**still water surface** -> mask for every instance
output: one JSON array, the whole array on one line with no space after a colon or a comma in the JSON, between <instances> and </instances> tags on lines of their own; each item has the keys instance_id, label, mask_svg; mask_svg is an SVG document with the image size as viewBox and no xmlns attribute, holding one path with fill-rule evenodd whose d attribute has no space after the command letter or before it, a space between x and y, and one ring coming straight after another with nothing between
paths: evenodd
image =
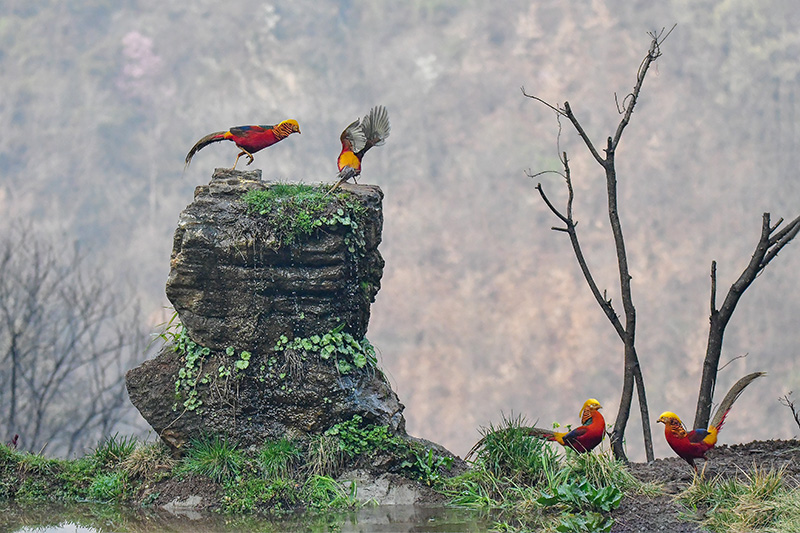
<instances>
[{"instance_id":1,"label":"still water surface","mask_svg":"<svg viewBox=\"0 0 800 533\"><path fill-rule=\"evenodd\" d=\"M163 532L184 533L308 531L312 532L369 533L410 532L471 532L485 533L491 525L491 518L484 513L461 509L437 507L400 506L383 506L365 507L354 512L294 515L280 519L268 520L261 518L201 514L190 512L181 515L152 511L134 513L105 506L86 506L20 508L0 507L0 531L20 533L38 533Z\"/></svg>"}]
</instances>

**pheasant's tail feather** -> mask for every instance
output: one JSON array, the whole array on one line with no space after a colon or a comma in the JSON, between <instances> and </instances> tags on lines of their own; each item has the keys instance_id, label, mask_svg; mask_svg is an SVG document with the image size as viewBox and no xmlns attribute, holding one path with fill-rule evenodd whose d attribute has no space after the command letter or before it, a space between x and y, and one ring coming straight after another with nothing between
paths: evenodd
<instances>
[{"instance_id":1,"label":"pheasant's tail feather","mask_svg":"<svg viewBox=\"0 0 800 533\"><path fill-rule=\"evenodd\" d=\"M338 189L342 183L358 175L358 172L354 169L352 167L346 166L339 173L337 177L339 178L335 185L330 189L323 195L323 199Z\"/></svg>"},{"instance_id":2,"label":"pheasant's tail feather","mask_svg":"<svg viewBox=\"0 0 800 533\"><path fill-rule=\"evenodd\" d=\"M520 427L519 430L524 431L526 436L528 436L550 440L553 440L555 433L551 430L534 427ZM485 444L488 436L484 436L468 451L464 458L466 461L470 460ZM508 431L503 429L500 432Z\"/></svg>"},{"instance_id":3,"label":"pheasant's tail feather","mask_svg":"<svg viewBox=\"0 0 800 533\"><path fill-rule=\"evenodd\" d=\"M719 406L712 419L709 428L715 428L718 432L724 423L725 419L733 404L743 391L751 382L760 377L766 375L766 372L755 372L745 376L735 383L724 397Z\"/></svg>"},{"instance_id":4,"label":"pheasant's tail feather","mask_svg":"<svg viewBox=\"0 0 800 533\"><path fill-rule=\"evenodd\" d=\"M390 134L391 128L387 111L384 106L380 105L372 108L368 114L362 119L361 124L366 140L366 144L364 147L364 153L373 146L378 146L383 144Z\"/></svg>"},{"instance_id":5,"label":"pheasant's tail feather","mask_svg":"<svg viewBox=\"0 0 800 533\"><path fill-rule=\"evenodd\" d=\"M188 167L194 155L200 150L209 144L220 141L224 140L224 134L228 132L216 132L205 136L198 141L192 148L187 155L185 161L185 168Z\"/></svg>"},{"instance_id":6,"label":"pheasant's tail feather","mask_svg":"<svg viewBox=\"0 0 800 533\"><path fill-rule=\"evenodd\" d=\"M486 439L487 438L483 437L468 451L464 458L466 462L467 461L471 460L472 457L477 454L477 451L482 448L485 443Z\"/></svg>"},{"instance_id":7,"label":"pheasant's tail feather","mask_svg":"<svg viewBox=\"0 0 800 533\"><path fill-rule=\"evenodd\" d=\"M554 438L555 432L551 430L541 428L533 427L524 428L527 430L527 435L530 436L547 439L549 440Z\"/></svg>"}]
</instances>

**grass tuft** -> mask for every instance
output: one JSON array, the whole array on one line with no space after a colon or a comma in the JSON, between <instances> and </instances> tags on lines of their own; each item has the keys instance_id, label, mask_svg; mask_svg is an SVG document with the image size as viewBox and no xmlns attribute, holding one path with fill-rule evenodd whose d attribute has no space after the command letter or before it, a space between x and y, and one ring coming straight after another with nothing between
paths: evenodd
<instances>
[{"instance_id":1,"label":"grass tuft","mask_svg":"<svg viewBox=\"0 0 800 533\"><path fill-rule=\"evenodd\" d=\"M526 420L521 416L513 417L508 418L504 417L502 423L497 427L491 426L486 430L484 446L478 452L477 461L489 472L495 477L500 478L506 477L519 484L530 485L538 485L547 482L558 469L558 454L543 439L531 438L525 430Z\"/></svg>"},{"instance_id":2,"label":"grass tuft","mask_svg":"<svg viewBox=\"0 0 800 533\"><path fill-rule=\"evenodd\" d=\"M750 472L743 472L743 479L723 479L719 476L710 480L697 477L689 488L679 495L679 501L687 508L686 518L697 520L698 515L702 517L699 521L703 528L716 532L741 531L800 531L800 496L797 490L789 490L784 484L784 470L766 470L755 468Z\"/></svg>"},{"instance_id":3,"label":"grass tuft","mask_svg":"<svg viewBox=\"0 0 800 533\"><path fill-rule=\"evenodd\" d=\"M310 440L308 447L306 461L304 469L312 476L314 475L329 476L335 477L340 473L341 469L345 462L345 455L340 446L339 436L326 434L314 435Z\"/></svg>"},{"instance_id":4,"label":"grass tuft","mask_svg":"<svg viewBox=\"0 0 800 533\"><path fill-rule=\"evenodd\" d=\"M94 451L94 456L97 464L103 467L112 467L120 464L125 461L136 448L138 443L137 439L133 437L119 436L119 434L115 434L100 442Z\"/></svg>"},{"instance_id":5,"label":"grass tuft","mask_svg":"<svg viewBox=\"0 0 800 533\"><path fill-rule=\"evenodd\" d=\"M295 469L297 464L302 458L302 450L294 443L287 439L279 439L279 440L267 442L259 451L258 460L259 465L266 479L289 478Z\"/></svg>"},{"instance_id":6,"label":"grass tuft","mask_svg":"<svg viewBox=\"0 0 800 533\"><path fill-rule=\"evenodd\" d=\"M218 436L205 436L191 441L184 458L181 467L184 471L208 477L217 482L222 482L231 479L240 473L245 464L244 455L237 449L237 445Z\"/></svg>"},{"instance_id":7,"label":"grass tuft","mask_svg":"<svg viewBox=\"0 0 800 533\"><path fill-rule=\"evenodd\" d=\"M176 462L172 457L170 451L167 446L160 440L149 443L140 443L120 464L121 468L130 476L136 478L142 478L154 472L160 471L166 473L174 467Z\"/></svg>"}]
</instances>

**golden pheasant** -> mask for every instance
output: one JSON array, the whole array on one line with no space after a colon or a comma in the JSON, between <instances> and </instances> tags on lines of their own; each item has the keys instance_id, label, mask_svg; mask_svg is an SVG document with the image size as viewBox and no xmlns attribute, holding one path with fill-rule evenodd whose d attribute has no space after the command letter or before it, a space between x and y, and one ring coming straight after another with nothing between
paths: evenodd
<instances>
[{"instance_id":1,"label":"golden pheasant","mask_svg":"<svg viewBox=\"0 0 800 533\"><path fill-rule=\"evenodd\" d=\"M337 160L337 164L339 172L337 182L327 194L331 194L345 181L352 177L355 181L361 172L361 162L365 153L374 146L383 145L390 132L390 124L387 109L383 106L374 106L363 119L354 121L346 127L340 136L342 148Z\"/></svg>"},{"instance_id":2,"label":"golden pheasant","mask_svg":"<svg viewBox=\"0 0 800 533\"><path fill-rule=\"evenodd\" d=\"M605 419L599 411L603 406L595 399L588 399L580 410L581 426L567 432L557 432L543 428L531 427L522 428L528 436L542 438L550 441L554 441L579 453L586 453L595 448L602 440L605 434ZM473 455L485 444L486 436L478 441L466 455L467 460Z\"/></svg>"},{"instance_id":3,"label":"golden pheasant","mask_svg":"<svg viewBox=\"0 0 800 533\"><path fill-rule=\"evenodd\" d=\"M674 413L667 411L661 414L657 422L665 424L665 437L668 443L675 453L684 460L697 471L695 459L705 459L705 452L714 447L717 442L718 435L733 404L747 386L757 378L763 376L766 372L755 372L743 377L733 385L720 404L710 423L710 427L706 429L700 428L687 432L680 418Z\"/></svg>"},{"instance_id":4,"label":"golden pheasant","mask_svg":"<svg viewBox=\"0 0 800 533\"><path fill-rule=\"evenodd\" d=\"M235 169L240 157L246 155L249 159L247 165L251 164L254 159L253 154L282 140L293 133L300 133L298 122L292 119L281 121L276 125L251 125L234 127L227 131L211 133L198 141L187 154L184 164L188 167L194 154L209 144L225 140L233 141L241 150L236 159L232 169Z\"/></svg>"}]
</instances>

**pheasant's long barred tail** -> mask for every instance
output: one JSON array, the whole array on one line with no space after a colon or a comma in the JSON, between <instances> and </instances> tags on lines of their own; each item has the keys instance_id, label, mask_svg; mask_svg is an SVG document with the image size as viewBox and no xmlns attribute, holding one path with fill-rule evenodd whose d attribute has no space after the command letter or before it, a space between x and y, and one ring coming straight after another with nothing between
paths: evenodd
<instances>
[{"instance_id":1,"label":"pheasant's long barred tail","mask_svg":"<svg viewBox=\"0 0 800 533\"><path fill-rule=\"evenodd\" d=\"M721 402L711 421L710 427L715 427L719 430L722 426L726 416L733 404L751 382L760 377L766 375L766 372L754 372L743 377L734 384L725 396Z\"/></svg>"},{"instance_id":2,"label":"pheasant's long barred tail","mask_svg":"<svg viewBox=\"0 0 800 533\"><path fill-rule=\"evenodd\" d=\"M535 427L520 427L519 430L524 431L526 436L534 437L544 439L550 439L554 436L555 432L551 430ZM485 444L488 436L484 436L468 451L464 458L468 462ZM500 432L506 432L505 428L497 431Z\"/></svg>"},{"instance_id":3,"label":"pheasant's long barred tail","mask_svg":"<svg viewBox=\"0 0 800 533\"><path fill-rule=\"evenodd\" d=\"M212 143L217 142L224 140L224 134L227 132L215 132L201 138L191 149L187 155L185 159L185 167L188 167L193 157L199 150Z\"/></svg>"}]
</instances>

